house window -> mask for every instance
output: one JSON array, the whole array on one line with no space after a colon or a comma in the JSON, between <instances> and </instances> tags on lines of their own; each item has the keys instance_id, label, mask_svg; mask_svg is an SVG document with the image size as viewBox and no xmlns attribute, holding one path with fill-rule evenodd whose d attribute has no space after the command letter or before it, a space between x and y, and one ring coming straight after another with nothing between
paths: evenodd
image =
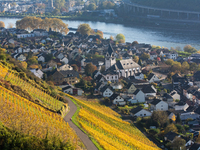
<instances>
[{"instance_id":1,"label":"house window","mask_svg":"<svg viewBox=\"0 0 200 150\"><path fill-rule=\"evenodd\" d=\"M111 95L111 93L108 94Z\"/></svg>"},{"instance_id":2,"label":"house window","mask_svg":"<svg viewBox=\"0 0 200 150\"><path fill-rule=\"evenodd\" d=\"M163 107L163 105L160 106Z\"/></svg>"},{"instance_id":3,"label":"house window","mask_svg":"<svg viewBox=\"0 0 200 150\"><path fill-rule=\"evenodd\" d=\"M146 114L143 115L146 116Z\"/></svg>"},{"instance_id":4,"label":"house window","mask_svg":"<svg viewBox=\"0 0 200 150\"><path fill-rule=\"evenodd\" d=\"M142 116L142 114L139 115Z\"/></svg>"},{"instance_id":5,"label":"house window","mask_svg":"<svg viewBox=\"0 0 200 150\"><path fill-rule=\"evenodd\" d=\"M160 109L163 110L163 108Z\"/></svg>"},{"instance_id":6,"label":"house window","mask_svg":"<svg viewBox=\"0 0 200 150\"><path fill-rule=\"evenodd\" d=\"M113 80L113 75L112 78Z\"/></svg>"},{"instance_id":7,"label":"house window","mask_svg":"<svg viewBox=\"0 0 200 150\"><path fill-rule=\"evenodd\" d=\"M117 76L114 77L117 79Z\"/></svg>"},{"instance_id":8,"label":"house window","mask_svg":"<svg viewBox=\"0 0 200 150\"><path fill-rule=\"evenodd\" d=\"M129 63L126 64L129 65Z\"/></svg>"},{"instance_id":9,"label":"house window","mask_svg":"<svg viewBox=\"0 0 200 150\"><path fill-rule=\"evenodd\" d=\"M114 60L114 58L111 59Z\"/></svg>"}]
</instances>

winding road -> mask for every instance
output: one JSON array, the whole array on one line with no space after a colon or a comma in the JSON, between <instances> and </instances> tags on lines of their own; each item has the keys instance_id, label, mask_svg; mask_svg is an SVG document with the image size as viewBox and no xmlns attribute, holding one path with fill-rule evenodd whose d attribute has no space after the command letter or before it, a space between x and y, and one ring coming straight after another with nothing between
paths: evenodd
<instances>
[{"instance_id":1,"label":"winding road","mask_svg":"<svg viewBox=\"0 0 200 150\"><path fill-rule=\"evenodd\" d=\"M68 122L69 126L75 131L77 135L81 140L87 149L88 150L98 150L97 148L85 133L81 130L70 120L76 111L77 109L76 105L67 97L66 97L68 101L68 104L70 108L70 110L66 116L64 118L65 121Z\"/></svg>"}]
</instances>

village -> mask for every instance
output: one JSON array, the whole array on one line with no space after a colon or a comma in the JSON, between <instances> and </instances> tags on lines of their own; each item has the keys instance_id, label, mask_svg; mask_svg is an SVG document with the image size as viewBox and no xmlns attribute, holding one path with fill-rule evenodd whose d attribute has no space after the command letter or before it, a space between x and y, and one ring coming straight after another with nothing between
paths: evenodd
<instances>
[{"instance_id":1,"label":"village","mask_svg":"<svg viewBox=\"0 0 200 150\"><path fill-rule=\"evenodd\" d=\"M179 140L185 140L185 146L189 149L198 149L200 144L195 143L199 134L200 122L199 118L200 114L200 109L199 105L200 101L200 75L199 66L200 54L196 53L186 56L183 55L179 56L180 53L175 50L170 50L166 48L143 43L139 43L135 41L132 43L119 43L111 38L109 39L104 39L98 35L83 35L78 32L70 32L66 35L51 30L47 31L43 29L34 29L30 34L27 30L12 28L8 28L0 27L0 41L1 47L6 49L8 54L17 60L24 63L27 68L37 77L45 80L50 83L61 87L64 92L72 95L100 100L103 104L107 105L123 115L128 116L161 144L168 145L175 143ZM165 133L161 133L163 128L166 128ZM178 63L182 64L182 67L176 64ZM155 121L148 121L150 119Z\"/></svg>"}]
</instances>

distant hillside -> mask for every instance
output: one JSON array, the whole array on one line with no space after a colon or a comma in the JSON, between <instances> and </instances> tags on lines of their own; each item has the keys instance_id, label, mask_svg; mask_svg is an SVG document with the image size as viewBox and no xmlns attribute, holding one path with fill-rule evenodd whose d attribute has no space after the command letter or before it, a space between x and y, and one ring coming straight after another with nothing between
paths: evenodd
<instances>
[{"instance_id":1,"label":"distant hillside","mask_svg":"<svg viewBox=\"0 0 200 150\"><path fill-rule=\"evenodd\" d=\"M180 10L196 11L200 11L199 5L200 7L200 1L198 0L130 0L134 3L136 3L142 5L154 7L160 8L164 8Z\"/></svg>"},{"instance_id":2,"label":"distant hillside","mask_svg":"<svg viewBox=\"0 0 200 150\"><path fill-rule=\"evenodd\" d=\"M52 150L58 149L62 150L69 149L82 149L83 145L80 141L76 134L64 120L63 118L67 110L68 106L62 93L59 88L48 84L44 81L36 77L29 71L23 67L23 63L14 59L8 54L4 53L7 51L4 49L0 48L0 150L13 149L20 149L22 150L27 149L31 150L35 149L45 150L47 149Z\"/></svg>"}]
</instances>

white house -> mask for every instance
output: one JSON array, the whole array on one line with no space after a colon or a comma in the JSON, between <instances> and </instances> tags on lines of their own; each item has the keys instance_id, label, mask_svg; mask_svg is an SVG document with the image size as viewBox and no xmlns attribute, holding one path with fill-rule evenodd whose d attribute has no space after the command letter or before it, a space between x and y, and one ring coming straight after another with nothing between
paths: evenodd
<instances>
[{"instance_id":1,"label":"white house","mask_svg":"<svg viewBox=\"0 0 200 150\"><path fill-rule=\"evenodd\" d=\"M112 94L110 97L110 101L111 100L113 104L116 104L123 105L121 104L125 105L126 104L126 100L125 102L124 99L118 94L114 94L116 93ZM123 102L123 103L122 104L122 102Z\"/></svg>"},{"instance_id":2,"label":"white house","mask_svg":"<svg viewBox=\"0 0 200 150\"><path fill-rule=\"evenodd\" d=\"M151 73L150 73L148 77L148 81L149 83L156 82L160 82L160 80L155 74Z\"/></svg>"},{"instance_id":3,"label":"white house","mask_svg":"<svg viewBox=\"0 0 200 150\"><path fill-rule=\"evenodd\" d=\"M135 75L135 79L142 80L144 80L144 74L140 72L139 73L135 73L134 77Z\"/></svg>"},{"instance_id":4,"label":"white house","mask_svg":"<svg viewBox=\"0 0 200 150\"><path fill-rule=\"evenodd\" d=\"M79 88L75 88L71 86L67 86L65 87L61 90L65 93L76 95L82 96L81 95L85 92L83 90Z\"/></svg>"},{"instance_id":5,"label":"white house","mask_svg":"<svg viewBox=\"0 0 200 150\"><path fill-rule=\"evenodd\" d=\"M64 57L61 59L59 60L65 64L68 64L69 61L68 58Z\"/></svg>"},{"instance_id":6,"label":"white house","mask_svg":"<svg viewBox=\"0 0 200 150\"><path fill-rule=\"evenodd\" d=\"M135 108L130 111L132 117L133 116L142 117L150 116L153 114L147 110L143 109L139 106Z\"/></svg>"},{"instance_id":7,"label":"white house","mask_svg":"<svg viewBox=\"0 0 200 150\"><path fill-rule=\"evenodd\" d=\"M174 106L175 110L182 110L186 111L186 109L190 106L186 103L182 104L183 103L178 103Z\"/></svg>"},{"instance_id":8,"label":"white house","mask_svg":"<svg viewBox=\"0 0 200 150\"><path fill-rule=\"evenodd\" d=\"M168 110L168 104L167 103L163 101L158 99L154 99L151 103L151 110L161 110L165 111Z\"/></svg>"},{"instance_id":9,"label":"white house","mask_svg":"<svg viewBox=\"0 0 200 150\"><path fill-rule=\"evenodd\" d=\"M110 86L114 89L122 89L123 87L123 85L119 82L114 82L116 83L111 83Z\"/></svg>"},{"instance_id":10,"label":"white house","mask_svg":"<svg viewBox=\"0 0 200 150\"><path fill-rule=\"evenodd\" d=\"M114 92L110 89L112 88L108 86L104 86L104 87L100 89L100 94L104 97L110 97L113 93Z\"/></svg>"},{"instance_id":11,"label":"white house","mask_svg":"<svg viewBox=\"0 0 200 150\"><path fill-rule=\"evenodd\" d=\"M30 71L36 76L41 79L42 78L44 73L39 69L31 69Z\"/></svg>"},{"instance_id":12,"label":"white house","mask_svg":"<svg viewBox=\"0 0 200 150\"><path fill-rule=\"evenodd\" d=\"M154 51L153 51L151 52L150 53L150 60L153 60L157 58L158 54Z\"/></svg>"},{"instance_id":13,"label":"white house","mask_svg":"<svg viewBox=\"0 0 200 150\"><path fill-rule=\"evenodd\" d=\"M155 97L157 92L157 88L156 90L155 87L152 85L147 85L143 87L142 90L146 97L149 96L154 96Z\"/></svg>"},{"instance_id":14,"label":"white house","mask_svg":"<svg viewBox=\"0 0 200 150\"><path fill-rule=\"evenodd\" d=\"M175 100L180 100L180 95L176 92L178 91L174 90L170 92L172 93L168 94Z\"/></svg>"},{"instance_id":15,"label":"white house","mask_svg":"<svg viewBox=\"0 0 200 150\"><path fill-rule=\"evenodd\" d=\"M72 68L69 64L66 64L61 66L57 69L65 71L66 70L73 70L73 66Z\"/></svg>"},{"instance_id":16,"label":"white house","mask_svg":"<svg viewBox=\"0 0 200 150\"><path fill-rule=\"evenodd\" d=\"M137 89L133 94L133 95L132 99L127 100L130 101L132 103L144 103L145 101L145 95L141 90Z\"/></svg>"}]
</instances>

